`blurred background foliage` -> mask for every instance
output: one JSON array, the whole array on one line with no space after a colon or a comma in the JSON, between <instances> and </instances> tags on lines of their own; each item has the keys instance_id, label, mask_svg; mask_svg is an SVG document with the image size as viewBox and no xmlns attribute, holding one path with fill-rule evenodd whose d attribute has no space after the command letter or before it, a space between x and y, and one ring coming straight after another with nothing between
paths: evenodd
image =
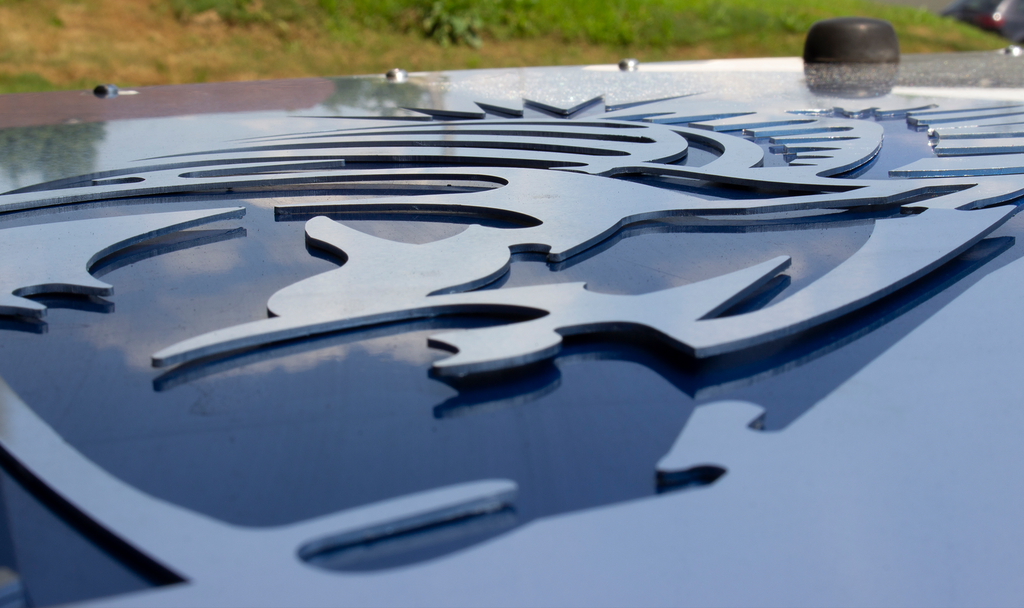
<instances>
[{"instance_id":1,"label":"blurred background foliage","mask_svg":"<svg viewBox=\"0 0 1024 608\"><path fill-rule=\"evenodd\" d=\"M887 18L899 26L947 27L953 23L927 10L902 6L896 7L860 0L564 0L543 2L536 0L167 0L177 18L183 20L211 10L231 24L316 21L325 21L341 31L355 27L416 33L441 44L481 45L483 36L501 41L516 38L553 37L565 43L586 42L594 44L626 46L639 44L647 46L693 45L707 40L756 35L769 39L780 33L803 33L817 19L849 14ZM932 40L936 46L943 46L943 40Z\"/></svg>"},{"instance_id":2,"label":"blurred background foliage","mask_svg":"<svg viewBox=\"0 0 1024 608\"><path fill-rule=\"evenodd\" d=\"M878 17L894 23L904 52L933 52L995 49L1006 44L1001 39L920 8L887 5L862 0L474 0L0 0L0 93L90 87L102 81L128 86L268 78L379 73L396 66L411 70L452 69L615 62L625 55L646 61L723 57L800 55L805 31L818 19L847 15Z\"/></svg>"}]
</instances>

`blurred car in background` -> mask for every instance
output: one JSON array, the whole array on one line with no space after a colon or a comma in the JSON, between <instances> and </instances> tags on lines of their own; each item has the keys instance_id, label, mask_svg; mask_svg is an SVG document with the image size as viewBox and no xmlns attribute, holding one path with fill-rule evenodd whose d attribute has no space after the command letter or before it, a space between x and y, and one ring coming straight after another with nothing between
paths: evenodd
<instances>
[{"instance_id":1,"label":"blurred car in background","mask_svg":"<svg viewBox=\"0 0 1024 608\"><path fill-rule=\"evenodd\" d=\"M1018 43L1024 40L1024 0L958 0L942 11L942 15L952 17L971 24L983 29L996 32L1008 39Z\"/></svg>"}]
</instances>

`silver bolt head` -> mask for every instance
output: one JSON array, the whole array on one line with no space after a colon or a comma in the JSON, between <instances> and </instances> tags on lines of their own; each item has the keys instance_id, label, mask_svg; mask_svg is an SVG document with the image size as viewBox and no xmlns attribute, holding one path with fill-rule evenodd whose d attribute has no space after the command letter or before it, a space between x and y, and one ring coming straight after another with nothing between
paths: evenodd
<instances>
[{"instance_id":1,"label":"silver bolt head","mask_svg":"<svg viewBox=\"0 0 1024 608\"><path fill-rule=\"evenodd\" d=\"M1009 45L1002 50L1003 54L1004 54L1016 57L1024 56L1024 50L1021 46L1015 45Z\"/></svg>"},{"instance_id":2,"label":"silver bolt head","mask_svg":"<svg viewBox=\"0 0 1024 608\"><path fill-rule=\"evenodd\" d=\"M639 66L639 61L634 58L626 58L621 60L618 64L619 70L625 72L633 72L638 70Z\"/></svg>"},{"instance_id":3,"label":"silver bolt head","mask_svg":"<svg viewBox=\"0 0 1024 608\"><path fill-rule=\"evenodd\" d=\"M399 68L395 68L388 71L385 76L388 81L398 83L406 82L408 78L408 74L406 70Z\"/></svg>"},{"instance_id":4,"label":"silver bolt head","mask_svg":"<svg viewBox=\"0 0 1024 608\"><path fill-rule=\"evenodd\" d=\"M93 94L98 98L104 99L109 98L114 98L119 94L119 90L117 86L113 84L102 84L96 86L93 90Z\"/></svg>"}]
</instances>

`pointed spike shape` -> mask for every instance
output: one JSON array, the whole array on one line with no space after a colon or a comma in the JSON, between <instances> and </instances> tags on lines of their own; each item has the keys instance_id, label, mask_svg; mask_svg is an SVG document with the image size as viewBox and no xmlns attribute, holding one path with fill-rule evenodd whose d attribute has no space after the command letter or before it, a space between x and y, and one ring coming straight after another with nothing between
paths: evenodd
<instances>
[{"instance_id":1,"label":"pointed spike shape","mask_svg":"<svg viewBox=\"0 0 1024 608\"><path fill-rule=\"evenodd\" d=\"M449 102L450 107L446 107L442 109L438 109L407 107L402 109L427 115L435 120L479 120L485 118L485 111L475 104L469 102L461 103L456 103Z\"/></svg>"},{"instance_id":2,"label":"pointed spike shape","mask_svg":"<svg viewBox=\"0 0 1024 608\"><path fill-rule=\"evenodd\" d=\"M445 313L444 297L426 297L432 293L446 293L479 287L495 280L507 271L510 255L504 231L475 225L449 238L419 245L394 242L371 236L321 216L309 220L306 225L307 243L349 258L343 266L294 283L272 294L267 309L276 317L220 329L188 339L163 349L153 355L153 366L162 367L276 342L370 325L424 317Z\"/></svg>"},{"instance_id":3,"label":"pointed spike shape","mask_svg":"<svg viewBox=\"0 0 1024 608\"><path fill-rule=\"evenodd\" d=\"M0 314L7 315L19 315L37 318L42 318L46 313L46 306L29 299L9 294L0 294Z\"/></svg>"},{"instance_id":4,"label":"pointed spike shape","mask_svg":"<svg viewBox=\"0 0 1024 608\"><path fill-rule=\"evenodd\" d=\"M208 210L164 213L50 223L0 230L0 314L29 316L39 318L45 315L46 307L21 296L45 293L65 293L102 296L113 294L113 287L89 275L89 268L105 256L148 239L218 220L241 217L245 211L243 207Z\"/></svg>"},{"instance_id":5,"label":"pointed spike shape","mask_svg":"<svg viewBox=\"0 0 1024 608\"><path fill-rule=\"evenodd\" d=\"M490 328L445 333L429 338L432 346L457 350L457 354L433 364L435 373L444 376L456 376L514 368L553 357L561 350L562 336L624 329L648 328L678 348L689 349L682 338L687 327L705 318L716 316L747 296L790 264L789 256L781 256L755 266L700 282L648 294L631 296L602 294L586 290L582 282L460 294L457 299L464 304L490 305L496 308L507 307L509 313L531 308L549 312L546 316L525 322Z\"/></svg>"},{"instance_id":6,"label":"pointed spike shape","mask_svg":"<svg viewBox=\"0 0 1024 608\"><path fill-rule=\"evenodd\" d=\"M525 114L521 104L516 107L494 104L477 101L476 105L487 113L493 115L501 117L512 117L521 118Z\"/></svg>"},{"instance_id":7,"label":"pointed spike shape","mask_svg":"<svg viewBox=\"0 0 1024 608\"><path fill-rule=\"evenodd\" d=\"M271 296L267 307L274 315L310 318L333 317L361 317L391 311L398 305L413 308L422 305L421 299L429 294L474 289L493 281L507 272L510 256L508 246L491 246L492 238L504 236L502 232L475 225L449 238L421 245L394 242L368 235L322 216L309 220L306 225L307 242L316 247L347 256L349 260L340 268L319 274L283 288Z\"/></svg>"},{"instance_id":8,"label":"pointed spike shape","mask_svg":"<svg viewBox=\"0 0 1024 608\"><path fill-rule=\"evenodd\" d=\"M609 110L600 118L611 120L642 120L647 122L684 125L692 122L734 117L753 114L754 110L747 104L713 101L702 99L683 99L677 97L645 103L621 105Z\"/></svg>"},{"instance_id":9,"label":"pointed spike shape","mask_svg":"<svg viewBox=\"0 0 1024 608\"><path fill-rule=\"evenodd\" d=\"M746 443L765 438L751 429L751 424L766 412L760 405L742 401L720 401L698 407L693 413L671 448L657 463L656 470L660 476L670 476L702 465L717 464L728 464L729 456L744 449Z\"/></svg>"},{"instance_id":10,"label":"pointed spike shape","mask_svg":"<svg viewBox=\"0 0 1024 608\"><path fill-rule=\"evenodd\" d=\"M570 107L565 107L532 100L524 99L523 104L524 108L531 108L546 113L562 117L570 117L588 108L604 103L604 96L598 96L593 98L588 99Z\"/></svg>"}]
</instances>

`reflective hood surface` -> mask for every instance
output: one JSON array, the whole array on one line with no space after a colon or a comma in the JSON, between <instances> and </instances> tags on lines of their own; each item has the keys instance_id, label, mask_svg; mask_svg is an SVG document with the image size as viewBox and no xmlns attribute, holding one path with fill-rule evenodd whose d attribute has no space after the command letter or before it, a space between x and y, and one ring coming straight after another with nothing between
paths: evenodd
<instances>
[{"instance_id":1,"label":"reflective hood surface","mask_svg":"<svg viewBox=\"0 0 1024 608\"><path fill-rule=\"evenodd\" d=\"M1024 187L1024 58L995 53L904 57L899 66L806 66L794 58L641 64L635 73L600 65L413 74L401 84L380 76L143 88L102 100L82 91L0 96L0 567L0 597L27 605L87 602L123 606L311 605L1019 605L1023 599L1024 408L1019 407L1024 220L1016 215Z\"/></svg>"}]
</instances>

